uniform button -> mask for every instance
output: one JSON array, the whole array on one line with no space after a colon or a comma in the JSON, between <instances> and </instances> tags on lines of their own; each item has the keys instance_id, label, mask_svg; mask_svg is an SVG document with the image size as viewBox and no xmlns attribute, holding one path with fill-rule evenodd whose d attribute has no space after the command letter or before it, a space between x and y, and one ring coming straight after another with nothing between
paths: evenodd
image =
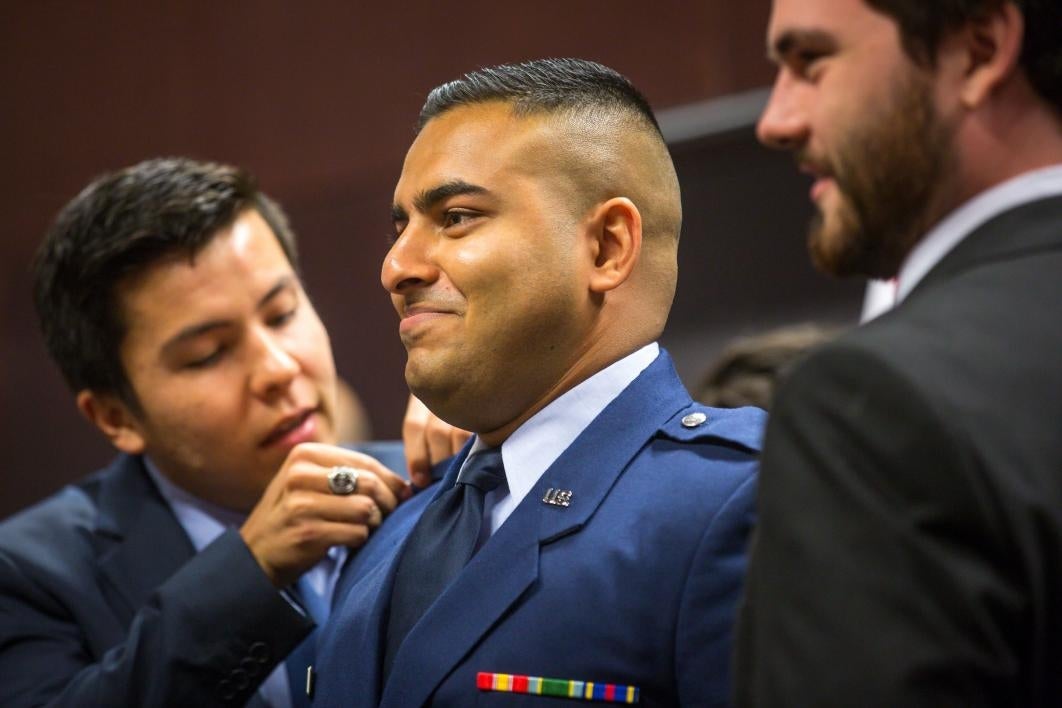
<instances>
[{"instance_id":1,"label":"uniform button","mask_svg":"<svg viewBox=\"0 0 1062 708\"><path fill-rule=\"evenodd\" d=\"M270 658L270 651L268 645L263 642L254 642L249 648L248 653L250 657L260 664L264 664L268 662Z\"/></svg>"},{"instance_id":2,"label":"uniform button","mask_svg":"<svg viewBox=\"0 0 1062 708\"><path fill-rule=\"evenodd\" d=\"M234 669L230 674L230 679L237 691L244 691L249 687L250 683L247 672L241 669Z\"/></svg>"},{"instance_id":3,"label":"uniform button","mask_svg":"<svg viewBox=\"0 0 1062 708\"><path fill-rule=\"evenodd\" d=\"M224 701L231 701L235 696L237 692L231 681L224 679L218 683L218 690L221 697Z\"/></svg>"},{"instance_id":4,"label":"uniform button","mask_svg":"<svg viewBox=\"0 0 1062 708\"><path fill-rule=\"evenodd\" d=\"M247 657L241 660L240 665L241 669L247 673L247 675L253 678L258 676L261 672L262 669L261 664L252 658Z\"/></svg>"},{"instance_id":5,"label":"uniform button","mask_svg":"<svg viewBox=\"0 0 1062 708\"><path fill-rule=\"evenodd\" d=\"M702 412L695 412L688 414L682 418L681 423L685 428L694 428L704 424L707 420L707 415Z\"/></svg>"}]
</instances>

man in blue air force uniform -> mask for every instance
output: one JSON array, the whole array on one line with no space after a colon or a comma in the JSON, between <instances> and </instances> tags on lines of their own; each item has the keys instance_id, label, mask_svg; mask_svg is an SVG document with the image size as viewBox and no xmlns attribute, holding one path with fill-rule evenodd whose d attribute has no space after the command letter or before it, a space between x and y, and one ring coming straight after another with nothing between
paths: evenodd
<instances>
[{"instance_id":1,"label":"man in blue air force uniform","mask_svg":"<svg viewBox=\"0 0 1062 708\"><path fill-rule=\"evenodd\" d=\"M647 102L624 78L600 65L576 60L548 60L477 71L431 92L394 196L395 241L381 275L400 317L399 333L408 351L406 376L412 390L442 419L477 433L436 486L400 507L343 572L331 623L319 642L315 706L376 706L549 704L550 692L649 705L725 705L727 698L732 629L753 513L756 459L764 414L757 409L713 410L693 403L657 342L673 300L681 213L677 176Z\"/></svg>"}]
</instances>

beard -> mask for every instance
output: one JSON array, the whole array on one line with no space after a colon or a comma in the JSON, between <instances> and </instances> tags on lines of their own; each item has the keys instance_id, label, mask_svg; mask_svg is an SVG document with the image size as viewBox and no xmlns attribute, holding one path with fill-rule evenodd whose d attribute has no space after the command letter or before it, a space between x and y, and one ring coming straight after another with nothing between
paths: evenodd
<instances>
[{"instance_id":1,"label":"beard","mask_svg":"<svg viewBox=\"0 0 1062 708\"><path fill-rule=\"evenodd\" d=\"M887 106L865 112L862 123L850 126L832 157L817 158L805 149L797 156L798 161L834 178L837 202L830 210L822 203L810 227L808 246L814 266L825 273L841 277L855 275L886 279L895 276L907 255L935 220L934 205L953 163L950 147L953 130L938 117L933 103L932 86L928 76L913 67L908 74L897 81Z\"/></svg>"}]
</instances>

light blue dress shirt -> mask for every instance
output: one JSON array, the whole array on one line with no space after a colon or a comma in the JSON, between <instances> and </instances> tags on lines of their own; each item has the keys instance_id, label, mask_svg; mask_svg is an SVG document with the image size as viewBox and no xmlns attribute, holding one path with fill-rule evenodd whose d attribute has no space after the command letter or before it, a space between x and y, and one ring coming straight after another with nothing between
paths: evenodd
<instances>
[{"instance_id":1,"label":"light blue dress shirt","mask_svg":"<svg viewBox=\"0 0 1062 708\"><path fill-rule=\"evenodd\" d=\"M485 496L484 513L490 522L481 533L480 544L502 525L552 464L590 424L659 354L659 345L654 342L615 362L558 397L526 421L503 442L501 449L507 484L490 492ZM465 462L476 452L489 447L477 438Z\"/></svg>"}]
</instances>

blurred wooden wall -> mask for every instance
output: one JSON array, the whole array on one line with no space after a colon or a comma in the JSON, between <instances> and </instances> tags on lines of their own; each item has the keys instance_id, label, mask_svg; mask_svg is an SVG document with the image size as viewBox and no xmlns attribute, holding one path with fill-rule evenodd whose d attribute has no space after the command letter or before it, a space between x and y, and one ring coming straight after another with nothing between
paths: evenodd
<instances>
[{"instance_id":1,"label":"blurred wooden wall","mask_svg":"<svg viewBox=\"0 0 1062 708\"><path fill-rule=\"evenodd\" d=\"M390 198L422 99L431 87L478 66L549 56L577 56L601 61L629 75L659 109L768 84L772 71L763 58L763 35L769 0L541 1L532 3L464 2L355 2L351 0L182 2L18 0L0 8L0 212L5 217L0 249L0 440L5 460L0 468L0 517L106 462L111 453L104 441L77 416L72 399L43 349L32 310L28 266L39 239L57 209L96 174L156 155L186 155L242 164L257 174L264 189L285 205L298 232L308 286L332 335L339 370L365 400L378 436L396 436L404 403L404 352L397 338L396 320L377 278L389 228ZM683 263L683 279L697 279L698 264Z\"/></svg>"}]
</instances>

